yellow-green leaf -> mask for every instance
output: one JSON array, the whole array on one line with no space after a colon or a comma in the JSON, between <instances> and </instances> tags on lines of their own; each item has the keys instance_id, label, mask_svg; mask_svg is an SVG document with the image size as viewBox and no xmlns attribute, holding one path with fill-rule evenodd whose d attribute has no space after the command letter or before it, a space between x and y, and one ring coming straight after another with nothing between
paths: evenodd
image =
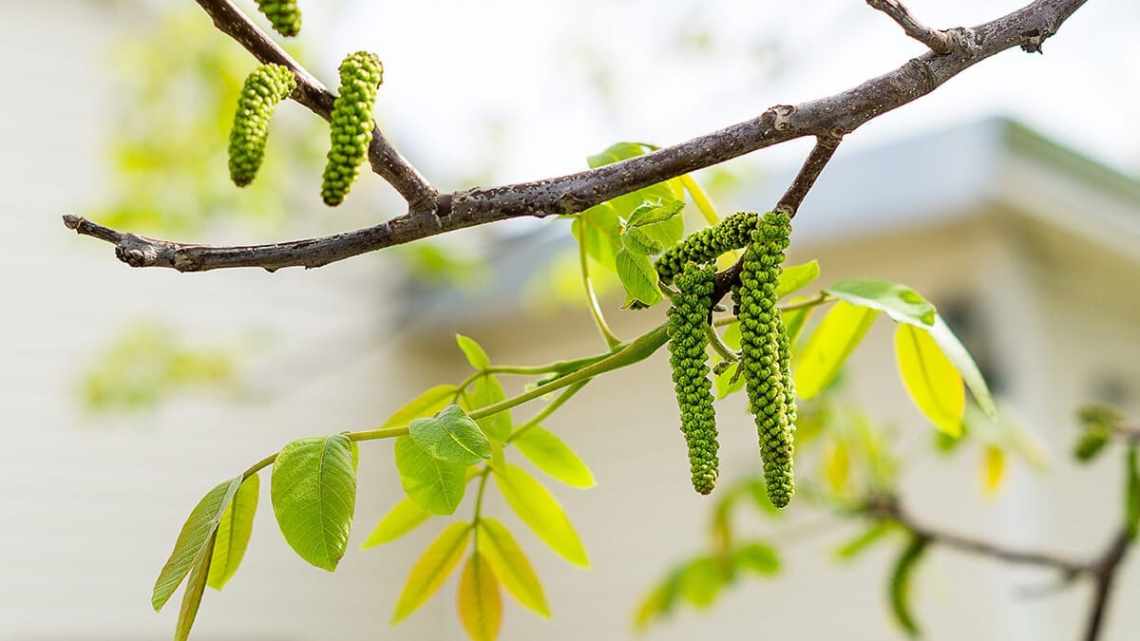
<instances>
[{"instance_id":1,"label":"yellow-green leaf","mask_svg":"<svg viewBox=\"0 0 1140 641\"><path fill-rule=\"evenodd\" d=\"M409 497L404 497L390 509L380 521L362 544L362 549L366 549L391 542L416 528L433 515Z\"/></svg>"},{"instance_id":2,"label":"yellow-green leaf","mask_svg":"<svg viewBox=\"0 0 1140 641\"><path fill-rule=\"evenodd\" d=\"M938 345L926 330L907 324L898 324L895 335L895 352L900 375L905 388L916 406L938 429L954 438L962 434L962 422L965 410L965 388L961 377L951 361L944 355Z\"/></svg>"},{"instance_id":3,"label":"yellow-green leaf","mask_svg":"<svg viewBox=\"0 0 1140 641\"><path fill-rule=\"evenodd\" d=\"M482 371L490 367L490 360L486 352L475 340L463 335L457 334L456 339L458 345L472 367L476 370Z\"/></svg>"},{"instance_id":4,"label":"yellow-green leaf","mask_svg":"<svg viewBox=\"0 0 1140 641\"><path fill-rule=\"evenodd\" d=\"M776 297L781 298L800 289L816 279L820 273L820 267L818 261L814 259L806 263L784 267L779 276L776 289Z\"/></svg>"},{"instance_id":5,"label":"yellow-green leaf","mask_svg":"<svg viewBox=\"0 0 1140 641\"><path fill-rule=\"evenodd\" d=\"M520 467L509 464L493 470L497 486L511 508L534 533L557 553L571 563L584 567L589 565L587 554L578 535L559 502L549 490Z\"/></svg>"},{"instance_id":6,"label":"yellow-green leaf","mask_svg":"<svg viewBox=\"0 0 1140 641\"><path fill-rule=\"evenodd\" d=\"M192 627L197 615L210 571L210 565L215 544L215 536L210 536L203 550L204 552L196 562L190 574L182 599L174 637L175 641L187 641Z\"/></svg>"},{"instance_id":7,"label":"yellow-green leaf","mask_svg":"<svg viewBox=\"0 0 1140 641\"><path fill-rule=\"evenodd\" d=\"M457 598L457 607L462 624L472 641L494 641L497 637L501 626L502 614L502 604L498 581L495 574L483 556L476 550L470 556L461 576Z\"/></svg>"},{"instance_id":8,"label":"yellow-green leaf","mask_svg":"<svg viewBox=\"0 0 1140 641\"><path fill-rule=\"evenodd\" d=\"M400 477L401 484L407 496L417 503L424 509L434 514L446 515L454 512L464 496L467 478L467 466L441 460L432 456L409 436L401 436L396 441L394 448L395 463Z\"/></svg>"},{"instance_id":9,"label":"yellow-green leaf","mask_svg":"<svg viewBox=\"0 0 1140 641\"><path fill-rule=\"evenodd\" d=\"M571 487L584 489L593 487L596 483L592 472L576 453L557 436L539 425L534 425L513 441L521 453L537 467L553 478L562 482Z\"/></svg>"},{"instance_id":10,"label":"yellow-green leaf","mask_svg":"<svg viewBox=\"0 0 1140 641\"><path fill-rule=\"evenodd\" d=\"M981 373L972 357L940 316L936 315L933 325L927 329L930 335L940 347L943 353L954 365L963 378L978 405L990 418L997 417L997 410L990 391Z\"/></svg>"},{"instance_id":11,"label":"yellow-green leaf","mask_svg":"<svg viewBox=\"0 0 1140 641\"><path fill-rule=\"evenodd\" d=\"M914 570L921 561L930 541L924 537L913 536L895 562L888 585L888 594L891 611L896 621L906 634L912 638L918 637L920 633L919 627L913 615L911 604L911 584Z\"/></svg>"},{"instance_id":12,"label":"yellow-green leaf","mask_svg":"<svg viewBox=\"0 0 1140 641\"><path fill-rule=\"evenodd\" d=\"M224 512L216 532L216 536L207 583L209 587L221 590L237 571L248 545L258 504L259 492L259 476L254 474L242 482L236 494Z\"/></svg>"},{"instance_id":13,"label":"yellow-green leaf","mask_svg":"<svg viewBox=\"0 0 1140 641\"><path fill-rule=\"evenodd\" d=\"M457 386L450 384L442 384L428 389L393 413L385 422L382 427L396 427L410 424L414 419L431 416L444 408L453 401L457 391Z\"/></svg>"},{"instance_id":14,"label":"yellow-green leaf","mask_svg":"<svg viewBox=\"0 0 1140 641\"><path fill-rule=\"evenodd\" d=\"M466 409L471 411L495 404L506 399L506 395L501 384L495 376L489 374L477 378L465 392ZM508 438L512 430L512 418L510 410L505 410L476 420L477 423L486 435L497 441L502 442Z\"/></svg>"},{"instance_id":15,"label":"yellow-green leaf","mask_svg":"<svg viewBox=\"0 0 1140 641\"><path fill-rule=\"evenodd\" d=\"M479 523L479 549L509 592L524 606L545 617L550 617L550 609L541 583L526 555L505 526L494 518L482 516Z\"/></svg>"},{"instance_id":16,"label":"yellow-green leaf","mask_svg":"<svg viewBox=\"0 0 1140 641\"><path fill-rule=\"evenodd\" d=\"M850 456L846 443L837 440L831 443L825 451L824 462L824 476L832 493L841 496L845 496L849 490L850 467Z\"/></svg>"},{"instance_id":17,"label":"yellow-green leaf","mask_svg":"<svg viewBox=\"0 0 1140 641\"><path fill-rule=\"evenodd\" d=\"M986 445L983 451L981 474L983 493L989 496L995 495L1001 486L1006 474L1006 459L1004 451L999 447L992 445Z\"/></svg>"},{"instance_id":18,"label":"yellow-green leaf","mask_svg":"<svg viewBox=\"0 0 1140 641\"><path fill-rule=\"evenodd\" d=\"M214 487L201 499L183 525L170 556L161 570L153 589L151 603L156 611L160 610L191 570L199 566L203 557L212 554L206 550L212 540L224 512L238 490L242 482L239 476Z\"/></svg>"},{"instance_id":19,"label":"yellow-green leaf","mask_svg":"<svg viewBox=\"0 0 1140 641\"><path fill-rule=\"evenodd\" d=\"M346 434L336 434L325 437L302 438L287 444L281 451L274 464L271 480L271 498L276 520L285 539L299 556L318 568L333 571L345 553L355 506L357 446Z\"/></svg>"},{"instance_id":20,"label":"yellow-green leaf","mask_svg":"<svg viewBox=\"0 0 1140 641\"><path fill-rule=\"evenodd\" d=\"M395 624L407 617L436 593L459 562L468 544L471 523L457 522L451 524L441 532L416 562L411 571L395 607L391 622Z\"/></svg>"},{"instance_id":21,"label":"yellow-green leaf","mask_svg":"<svg viewBox=\"0 0 1140 641\"><path fill-rule=\"evenodd\" d=\"M835 378L843 364L868 331L876 318L877 312L873 309L857 306L840 300L824 317L809 339L803 350L796 354L794 373L797 395L804 400L815 397Z\"/></svg>"}]
</instances>

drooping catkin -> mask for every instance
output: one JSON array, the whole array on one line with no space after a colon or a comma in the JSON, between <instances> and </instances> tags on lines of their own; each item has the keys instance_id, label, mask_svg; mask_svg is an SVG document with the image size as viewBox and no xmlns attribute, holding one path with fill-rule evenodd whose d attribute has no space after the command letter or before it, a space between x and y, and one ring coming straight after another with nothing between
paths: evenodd
<instances>
[{"instance_id":1,"label":"drooping catkin","mask_svg":"<svg viewBox=\"0 0 1140 641\"><path fill-rule=\"evenodd\" d=\"M710 266L700 266L690 263L675 280L679 293L668 313L669 343L673 381L681 416L681 427L688 449L692 485L699 494L709 494L714 488L718 475L717 432L706 349L710 340L706 330L715 282L715 270Z\"/></svg>"},{"instance_id":2,"label":"drooping catkin","mask_svg":"<svg viewBox=\"0 0 1140 641\"><path fill-rule=\"evenodd\" d=\"M752 235L752 243L745 253L739 283L733 290L741 332L742 358L741 364L751 411L757 427L769 498L776 507L786 507L794 492L794 471L793 467L795 402L790 374L788 341L776 302L776 289L790 233L790 219L780 211L766 213Z\"/></svg>"},{"instance_id":3,"label":"drooping catkin","mask_svg":"<svg viewBox=\"0 0 1140 641\"><path fill-rule=\"evenodd\" d=\"M365 51L358 51L347 56L339 66L340 79L339 96L335 99L330 120L330 133L331 145L322 181L322 199L329 207L338 205L343 201L359 171L359 166L364 159L371 140L374 126L373 107L377 90L382 81L382 64L375 54Z\"/></svg>"},{"instance_id":4,"label":"drooping catkin","mask_svg":"<svg viewBox=\"0 0 1140 641\"><path fill-rule=\"evenodd\" d=\"M284 36L291 37L298 35L301 25L301 14L296 0L257 0L258 9L269 20L275 31Z\"/></svg>"},{"instance_id":5,"label":"drooping catkin","mask_svg":"<svg viewBox=\"0 0 1140 641\"><path fill-rule=\"evenodd\" d=\"M669 249L658 259L656 266L660 279L668 284L690 262L701 264L712 262L723 253L744 247L750 242L752 233L756 228L759 216L754 212L738 212L720 221L717 225L699 230L688 236L679 244Z\"/></svg>"},{"instance_id":6,"label":"drooping catkin","mask_svg":"<svg viewBox=\"0 0 1140 641\"><path fill-rule=\"evenodd\" d=\"M292 92L296 85L295 77L289 69L281 65L267 64L258 68L247 77L240 95L230 136L228 152L231 179L238 187L244 187L252 182L263 160L270 120L275 106Z\"/></svg>"}]
</instances>

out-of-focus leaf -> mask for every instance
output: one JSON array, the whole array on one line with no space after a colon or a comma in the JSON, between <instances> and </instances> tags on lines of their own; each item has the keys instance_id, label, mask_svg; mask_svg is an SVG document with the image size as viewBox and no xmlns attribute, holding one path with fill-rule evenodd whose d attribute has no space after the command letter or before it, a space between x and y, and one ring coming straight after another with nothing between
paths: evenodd
<instances>
[{"instance_id":1,"label":"out-of-focus leaf","mask_svg":"<svg viewBox=\"0 0 1140 641\"><path fill-rule=\"evenodd\" d=\"M530 428L514 441L520 452L537 467L547 474L571 487L586 489L595 486L595 479L590 469L573 450L556 435L539 425Z\"/></svg>"},{"instance_id":2,"label":"out-of-focus leaf","mask_svg":"<svg viewBox=\"0 0 1140 641\"><path fill-rule=\"evenodd\" d=\"M556 552L572 564L588 567L589 563L586 551L578 535L557 499L539 482L518 466L509 465L493 468L493 474L500 492L514 512L542 540Z\"/></svg>"},{"instance_id":3,"label":"out-of-focus leaf","mask_svg":"<svg viewBox=\"0 0 1140 641\"><path fill-rule=\"evenodd\" d=\"M366 549L394 541L417 527L430 518L432 514L410 498L405 496L388 511L362 544L362 549Z\"/></svg>"},{"instance_id":4,"label":"out-of-focus leaf","mask_svg":"<svg viewBox=\"0 0 1140 641\"><path fill-rule=\"evenodd\" d=\"M988 496L992 496L996 494L1005 478L1006 474L1006 461L1005 452L1000 448L993 445L987 445L983 450L981 474L983 493Z\"/></svg>"},{"instance_id":5,"label":"out-of-focus leaf","mask_svg":"<svg viewBox=\"0 0 1140 641\"><path fill-rule=\"evenodd\" d=\"M1125 502L1125 521L1130 537L1135 538L1140 527L1140 468L1137 461L1138 455L1137 451L1138 447L1134 442L1126 449L1125 467L1126 475Z\"/></svg>"},{"instance_id":6,"label":"out-of-focus leaf","mask_svg":"<svg viewBox=\"0 0 1140 641\"><path fill-rule=\"evenodd\" d=\"M153 589L151 601L153 608L157 611L161 609L186 576L194 568L200 566L202 557L211 554L207 549L214 536L218 526L226 509L243 482L239 476L217 485L202 498L193 510L182 527L171 554L161 570ZM206 578L203 572L202 581Z\"/></svg>"},{"instance_id":7,"label":"out-of-focus leaf","mask_svg":"<svg viewBox=\"0 0 1140 641\"><path fill-rule=\"evenodd\" d=\"M207 580L207 584L214 589L221 590L237 571L248 545L258 504L259 492L259 477L255 474L242 481L237 492L221 517L215 536L215 543Z\"/></svg>"},{"instance_id":8,"label":"out-of-focus leaf","mask_svg":"<svg viewBox=\"0 0 1140 641\"><path fill-rule=\"evenodd\" d=\"M850 489L849 485L851 468L850 454L846 445L842 440L834 440L825 451L823 466L825 479L829 488L833 494L840 496L846 496Z\"/></svg>"},{"instance_id":9,"label":"out-of-focus leaf","mask_svg":"<svg viewBox=\"0 0 1140 641\"><path fill-rule=\"evenodd\" d=\"M396 441L394 449L395 463L400 476L401 484L408 497L430 513L444 515L453 513L463 498L466 487L467 466L449 462L433 457L409 436L400 436Z\"/></svg>"},{"instance_id":10,"label":"out-of-focus leaf","mask_svg":"<svg viewBox=\"0 0 1140 641\"><path fill-rule=\"evenodd\" d=\"M965 404L965 390L961 376L930 335L925 331L909 324L898 324L895 335L895 348L896 360L902 381L912 400L921 412L941 431L955 437L961 435Z\"/></svg>"},{"instance_id":11,"label":"out-of-focus leaf","mask_svg":"<svg viewBox=\"0 0 1140 641\"><path fill-rule=\"evenodd\" d=\"M898 528L890 521L879 521L872 524L855 537L849 540L836 549L836 558L844 561L852 560L884 539Z\"/></svg>"},{"instance_id":12,"label":"out-of-focus leaf","mask_svg":"<svg viewBox=\"0 0 1140 641\"><path fill-rule=\"evenodd\" d=\"M808 262L783 268L777 283L776 294L777 298L782 298L802 288L817 279L820 274L820 267L818 261L814 259Z\"/></svg>"},{"instance_id":13,"label":"out-of-focus leaf","mask_svg":"<svg viewBox=\"0 0 1140 641\"><path fill-rule=\"evenodd\" d=\"M298 555L316 567L333 572L345 552L355 507L357 450L355 443L344 433L329 436L300 439L287 444L278 455L273 467L271 495L275 515L283 536Z\"/></svg>"},{"instance_id":14,"label":"out-of-focus leaf","mask_svg":"<svg viewBox=\"0 0 1140 641\"><path fill-rule=\"evenodd\" d=\"M475 550L469 558L461 576L457 596L457 607L462 624L472 641L494 641L497 637L501 626L502 616L502 605L499 585L494 572L481 553Z\"/></svg>"},{"instance_id":15,"label":"out-of-focus leaf","mask_svg":"<svg viewBox=\"0 0 1140 641\"><path fill-rule=\"evenodd\" d=\"M807 308L794 309L782 313L782 317L786 333L788 336L791 348L795 353L797 342L804 328L814 309L807 306Z\"/></svg>"},{"instance_id":16,"label":"out-of-focus leaf","mask_svg":"<svg viewBox=\"0 0 1140 641\"><path fill-rule=\"evenodd\" d=\"M633 625L635 631L643 632L651 622L668 616L675 609L680 590L680 572L671 572L667 578L652 589L642 600L635 611Z\"/></svg>"},{"instance_id":17,"label":"out-of-focus leaf","mask_svg":"<svg viewBox=\"0 0 1140 641\"><path fill-rule=\"evenodd\" d=\"M394 427L408 425L415 419L434 415L452 402L457 392L457 386L450 384L444 384L429 388L397 410L386 420L382 427Z\"/></svg>"},{"instance_id":18,"label":"out-of-focus leaf","mask_svg":"<svg viewBox=\"0 0 1140 641\"><path fill-rule=\"evenodd\" d=\"M436 593L461 559L470 539L471 523L457 522L451 524L441 532L420 557L412 568L396 604L391 623L396 624L412 613Z\"/></svg>"},{"instance_id":19,"label":"out-of-focus leaf","mask_svg":"<svg viewBox=\"0 0 1140 641\"><path fill-rule=\"evenodd\" d=\"M724 569L719 560L710 556L703 556L691 560L684 568L680 576L680 595L689 603L697 609L706 609L714 603L725 583L726 578Z\"/></svg>"},{"instance_id":20,"label":"out-of-focus leaf","mask_svg":"<svg viewBox=\"0 0 1140 641\"><path fill-rule=\"evenodd\" d=\"M796 354L794 373L797 394L801 399L808 400L819 394L835 378L843 364L873 324L877 313L874 309L853 305L841 300L827 313L811 335L802 351Z\"/></svg>"},{"instance_id":21,"label":"out-of-focus leaf","mask_svg":"<svg viewBox=\"0 0 1140 641\"><path fill-rule=\"evenodd\" d=\"M889 601L892 613L899 626L912 638L918 637L920 633L919 627L913 615L911 604L912 580L913 572L923 557L928 545L928 539L921 537L913 537L896 561L889 582Z\"/></svg>"},{"instance_id":22,"label":"out-of-focus leaf","mask_svg":"<svg viewBox=\"0 0 1140 641\"><path fill-rule=\"evenodd\" d=\"M751 541L738 546L733 552L733 561L737 567L761 576L772 576L780 572L781 566L779 555L775 548L763 541Z\"/></svg>"},{"instance_id":23,"label":"out-of-focus leaf","mask_svg":"<svg viewBox=\"0 0 1140 641\"><path fill-rule=\"evenodd\" d=\"M497 520L484 516L479 521L479 547L499 578L510 593L523 605L544 617L550 617L550 609L541 583L528 559L507 528Z\"/></svg>"},{"instance_id":24,"label":"out-of-focus leaf","mask_svg":"<svg viewBox=\"0 0 1140 641\"><path fill-rule=\"evenodd\" d=\"M1109 407L1098 405L1086 405L1078 410L1078 420L1084 430L1075 445L1073 453L1077 461L1084 463L1091 462L1101 453L1111 440L1113 433L1117 430L1122 418L1118 412Z\"/></svg>"}]
</instances>

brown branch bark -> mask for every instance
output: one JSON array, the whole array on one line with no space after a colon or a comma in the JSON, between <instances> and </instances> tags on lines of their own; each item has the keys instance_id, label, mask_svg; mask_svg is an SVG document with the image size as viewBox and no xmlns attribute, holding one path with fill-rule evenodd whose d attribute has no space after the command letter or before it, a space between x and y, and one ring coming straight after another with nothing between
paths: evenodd
<instances>
[{"instance_id":1,"label":"brown branch bark","mask_svg":"<svg viewBox=\"0 0 1140 641\"><path fill-rule=\"evenodd\" d=\"M323 84L305 69L229 0L196 0L211 18L218 29L238 42L262 63L282 64L292 70L297 80L297 87L293 93L292 98L326 120L329 120L335 96ZM373 131L368 157L373 171L391 184L407 201L411 212L431 211L435 208L437 191L386 139L377 126Z\"/></svg>"},{"instance_id":2,"label":"brown branch bark","mask_svg":"<svg viewBox=\"0 0 1140 641\"><path fill-rule=\"evenodd\" d=\"M582 172L537 181L440 195L434 215L413 211L376 226L326 237L262 245L215 247L151 239L102 228L77 216L65 217L65 224L79 233L114 242L119 258L135 267L171 267L185 272L238 267L261 267L270 270L291 266L317 267L360 254L454 230L516 217L573 214L619 195L737 157L753 151L805 136L838 137L853 131L866 122L932 92L954 76L982 60L1013 47L1036 48L1087 0L1036 0L1021 9L987 23L959 31L961 46L945 56L929 52L887 73L838 94L794 105L776 105L757 117L644 156ZM298 68L283 52L251 27L228 0L197 0L212 14L220 27L263 58ZM310 81L297 98L315 110L331 106L331 95Z\"/></svg>"},{"instance_id":3,"label":"brown branch bark","mask_svg":"<svg viewBox=\"0 0 1140 641\"><path fill-rule=\"evenodd\" d=\"M952 52L955 48L954 36L949 32L930 28L917 21L902 2L898 0L865 0L869 6L886 14L900 26L908 36L920 42L937 54L947 54Z\"/></svg>"}]
</instances>

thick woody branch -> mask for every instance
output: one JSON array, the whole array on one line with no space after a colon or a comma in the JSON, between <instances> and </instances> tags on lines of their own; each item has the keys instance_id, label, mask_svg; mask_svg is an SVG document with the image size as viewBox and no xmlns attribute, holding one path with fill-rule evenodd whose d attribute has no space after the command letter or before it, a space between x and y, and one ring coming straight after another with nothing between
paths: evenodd
<instances>
[{"instance_id":1,"label":"thick woody branch","mask_svg":"<svg viewBox=\"0 0 1140 641\"><path fill-rule=\"evenodd\" d=\"M282 64L292 70L297 80L297 87L293 93L292 98L326 120L329 119L335 97L328 89L297 62L229 0L196 0L209 15L217 28L238 42L262 63ZM437 192L428 182L386 139L377 126L373 132L368 154L372 170L390 183L407 201L411 212L430 211L434 209Z\"/></svg>"},{"instance_id":2,"label":"thick woody branch","mask_svg":"<svg viewBox=\"0 0 1140 641\"><path fill-rule=\"evenodd\" d=\"M954 37L949 31L939 30L930 28L917 21L902 2L898 0L865 0L869 6L886 14L900 26L908 36L924 44L932 51L937 54L947 54L952 52L955 47Z\"/></svg>"},{"instance_id":3,"label":"thick woody branch","mask_svg":"<svg viewBox=\"0 0 1140 641\"><path fill-rule=\"evenodd\" d=\"M1087 0L1036 0L1021 9L990 22L961 31L960 46L947 55L927 53L890 72L835 95L794 105L776 105L757 117L644 156L582 172L532 182L440 195L434 217L413 212L376 226L332 236L280 243L234 247L212 247L155 240L114 232L129 243L116 252L138 259L130 265L172 267L185 272L237 267L262 267L270 270L291 266L315 267L364 253L462 228L513 218L577 213L611 198L773 145L806 136L838 137L851 132L870 120L932 92L954 76L982 60L1016 46L1036 48ZM198 0L214 17L217 24L265 60L299 67L244 19L228 0ZM314 109L328 110L332 95L310 79L297 98ZM108 240L107 232L90 233L97 227L73 216L64 220L76 232ZM394 175L407 175L409 167L405 163L380 164Z\"/></svg>"}]
</instances>

